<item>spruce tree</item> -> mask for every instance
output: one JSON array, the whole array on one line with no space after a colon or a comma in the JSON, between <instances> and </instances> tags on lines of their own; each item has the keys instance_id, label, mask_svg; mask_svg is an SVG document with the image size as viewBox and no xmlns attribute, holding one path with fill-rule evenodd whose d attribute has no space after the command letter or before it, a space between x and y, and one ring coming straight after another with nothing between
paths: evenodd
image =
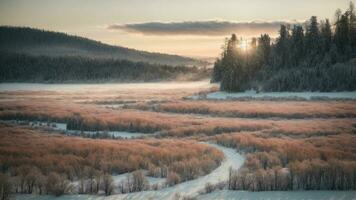
<instances>
[{"instance_id":1,"label":"spruce tree","mask_svg":"<svg viewBox=\"0 0 356 200\"><path fill-rule=\"evenodd\" d=\"M292 32L291 41L291 50L293 55L291 60L292 60L291 62L293 66L298 66L303 58L305 54L304 49L304 32L303 28L299 25L295 25L293 28Z\"/></svg>"}]
</instances>

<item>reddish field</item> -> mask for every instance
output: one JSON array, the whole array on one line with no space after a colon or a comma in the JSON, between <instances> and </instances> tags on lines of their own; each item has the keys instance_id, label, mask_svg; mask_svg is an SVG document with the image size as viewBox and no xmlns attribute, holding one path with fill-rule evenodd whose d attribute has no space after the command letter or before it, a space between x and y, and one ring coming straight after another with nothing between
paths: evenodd
<instances>
[{"instance_id":1,"label":"reddish field","mask_svg":"<svg viewBox=\"0 0 356 200\"><path fill-rule=\"evenodd\" d=\"M152 176L168 176L174 182L188 180L207 173L216 168L222 158L222 153L195 141L213 140L220 144L236 149L242 153L246 153L246 162L238 174L230 179L238 189L259 190L329 189L353 189L356 181L356 137L356 105L355 101L228 101L184 100L183 97L216 89L200 88L157 89L145 90L140 88L99 91L6 92L0 94L0 119L6 120L53 121L67 123L69 129L82 130L111 130L150 133L160 133L157 138L124 141L87 139L53 134L24 127L1 125L0 130L2 134L0 144L1 166L9 170L13 176L18 177L27 166L36 166L44 176L51 172L63 174L70 179L77 179L83 169L88 167L102 172L121 173L138 169L147 169ZM105 105L115 106L109 108Z\"/></svg>"},{"instance_id":2,"label":"reddish field","mask_svg":"<svg viewBox=\"0 0 356 200\"><path fill-rule=\"evenodd\" d=\"M336 101L211 101L202 100L198 101L177 101L165 102L158 104L143 103L128 107L143 110L151 110L163 112L184 113L200 114L224 117L233 117L256 118L265 118L276 117L293 119L298 118L339 118L356 117L356 104L352 101L342 101L344 102Z\"/></svg>"},{"instance_id":3,"label":"reddish field","mask_svg":"<svg viewBox=\"0 0 356 200\"><path fill-rule=\"evenodd\" d=\"M38 168L43 175L47 175L51 172L55 172L60 174L64 174L71 180L75 180L79 178L86 168L92 169L104 173L117 174L134 171L140 169L145 169L160 173L154 175L165 177L171 173L177 173L182 181L194 178L208 173L219 165L223 158L223 154L219 151L204 144L189 140L156 139L136 140L102 140L88 139L77 137L72 137L56 134L52 134L42 131L0 124L1 139L0 142L0 163L3 169L9 169L13 176L18 176L23 173L24 168ZM190 170L192 174L185 174Z\"/></svg>"}]
</instances>

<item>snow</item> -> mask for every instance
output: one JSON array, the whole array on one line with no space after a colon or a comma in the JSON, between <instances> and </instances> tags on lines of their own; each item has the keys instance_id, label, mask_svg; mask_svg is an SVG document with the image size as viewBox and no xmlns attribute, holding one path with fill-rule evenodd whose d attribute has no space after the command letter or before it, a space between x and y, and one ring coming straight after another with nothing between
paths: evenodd
<instances>
[{"instance_id":1,"label":"snow","mask_svg":"<svg viewBox=\"0 0 356 200\"><path fill-rule=\"evenodd\" d=\"M104 133L109 135L111 136L120 137L124 139L132 139L140 137L146 137L156 135L156 134L139 133L135 132L117 131L85 131L73 130L70 130L66 131L66 133L74 135L78 135L82 132L86 134L88 134L93 135L98 133L99 135Z\"/></svg>"},{"instance_id":2,"label":"snow","mask_svg":"<svg viewBox=\"0 0 356 200\"><path fill-rule=\"evenodd\" d=\"M60 131L66 131L67 129L67 124L65 123L49 122L40 122L36 121L34 122L30 122L29 125L33 127L36 127L49 128L53 130Z\"/></svg>"},{"instance_id":3,"label":"snow","mask_svg":"<svg viewBox=\"0 0 356 200\"><path fill-rule=\"evenodd\" d=\"M182 196L187 195L196 196L198 200L356 200L356 191L277 191L259 192L237 191L222 190L202 195L198 195L198 192L202 190L207 182L216 183L223 180L227 180L230 166L233 168L239 168L243 163L245 158L234 150L213 144L210 145L222 151L225 155L225 159L221 165L211 173L203 177L190 181L156 191L148 191L126 194L120 194L108 196L98 195L65 195L57 197L46 195L16 195L14 199L25 200L78 200L125 200L158 199L162 200L167 199L173 199L176 193L180 193ZM122 174L114 177L114 183L126 177L127 174Z\"/></svg>"},{"instance_id":4,"label":"snow","mask_svg":"<svg viewBox=\"0 0 356 200\"><path fill-rule=\"evenodd\" d=\"M280 98L285 99L301 99L305 100L320 99L326 99L324 98L333 99L356 99L356 91L350 92L273 92L257 93L254 91L249 91L237 93L231 93L219 91L220 92L217 92L209 93L203 96L193 96L190 98L195 99L211 99L215 100L238 99L248 98L259 99L276 99Z\"/></svg>"},{"instance_id":5,"label":"snow","mask_svg":"<svg viewBox=\"0 0 356 200\"><path fill-rule=\"evenodd\" d=\"M0 122L14 124L28 125L32 127L39 128L44 128L53 130L58 131L66 131L67 129L67 125L66 123L48 122L35 121L17 120L0 120Z\"/></svg>"},{"instance_id":6,"label":"snow","mask_svg":"<svg viewBox=\"0 0 356 200\"><path fill-rule=\"evenodd\" d=\"M160 190L154 191L147 191L125 194L119 194L113 195L106 197L98 195L65 195L60 197L56 197L45 195L41 196L31 195L17 195L15 199L28 200L36 199L45 200L50 200L57 199L55 200L86 199L98 200L102 199L105 200L124 199L141 200L151 199L170 200L178 193L183 196L187 195L194 196L198 195L198 192L204 189L206 183L216 183L227 180L230 167L237 169L242 166L245 159L242 155L238 154L234 149L224 147L213 144L208 144L222 151L226 157L219 167L207 175L193 180L181 183L171 187L167 187ZM114 177L114 182L120 181L126 177L126 174L122 174ZM156 178L149 177L150 183L154 183L154 181L165 181L161 179L159 180L158 179L154 180Z\"/></svg>"},{"instance_id":7,"label":"snow","mask_svg":"<svg viewBox=\"0 0 356 200\"><path fill-rule=\"evenodd\" d=\"M166 180L166 178L149 177L147 177L148 181L151 186L155 184L157 184L163 186L165 184Z\"/></svg>"},{"instance_id":8,"label":"snow","mask_svg":"<svg viewBox=\"0 0 356 200\"><path fill-rule=\"evenodd\" d=\"M114 175L112 176L113 180L113 184L116 186L118 185L123 181L125 181L130 174L131 173L123 173L125 174Z\"/></svg>"},{"instance_id":9,"label":"snow","mask_svg":"<svg viewBox=\"0 0 356 200\"><path fill-rule=\"evenodd\" d=\"M209 194L202 195L198 196L198 200L356 200L356 191L278 191L258 192L236 191L222 190L220 191L216 191Z\"/></svg>"},{"instance_id":10,"label":"snow","mask_svg":"<svg viewBox=\"0 0 356 200\"><path fill-rule=\"evenodd\" d=\"M140 137L147 137L156 135L156 133L151 134L143 133L132 132L120 131L88 131L72 130L68 130L67 128L67 124L65 123L49 122L31 121L11 120L0 120L0 122L8 123L13 124L17 124L28 125L35 128L40 128L63 132L70 135L81 135L79 134L83 132L83 133L93 135L98 133L99 134L107 134L111 136L120 137L124 139L132 139Z\"/></svg>"},{"instance_id":11,"label":"snow","mask_svg":"<svg viewBox=\"0 0 356 200\"><path fill-rule=\"evenodd\" d=\"M224 161L223 161L219 167L209 174L205 176L197 178L197 179L181 183L171 187L164 188L158 191L146 191L134 193L113 195L112 199L172 199L176 193L178 193L183 196L193 196L198 194L198 192L204 189L206 183L216 183L227 180L230 167L237 169L242 166L245 158L239 154L233 149L220 146L213 144L209 144L212 146L220 150L224 153L225 157Z\"/></svg>"},{"instance_id":12,"label":"snow","mask_svg":"<svg viewBox=\"0 0 356 200\"><path fill-rule=\"evenodd\" d=\"M114 175L112 176L114 185L117 186L122 182L126 180L127 178L131 173L123 173L125 174ZM150 186L155 184L159 184L163 185L165 183L166 179L167 178L159 178L147 176L146 177ZM145 170L142 171L145 173L147 173L147 171Z\"/></svg>"},{"instance_id":13,"label":"snow","mask_svg":"<svg viewBox=\"0 0 356 200\"><path fill-rule=\"evenodd\" d=\"M237 191L233 191L224 190L220 191L217 191L209 194L198 196L197 200L356 200L356 191L300 191L264 192L255 192ZM82 195L66 195L58 197L49 196L45 195L40 196L34 195L16 195L14 199L22 200L26 199L27 200L65 200L111 200L121 199L116 196L110 196L106 197L104 196ZM162 199L160 198L154 198L157 199Z\"/></svg>"},{"instance_id":14,"label":"snow","mask_svg":"<svg viewBox=\"0 0 356 200\"><path fill-rule=\"evenodd\" d=\"M95 83L91 84L86 83L70 84L48 84L26 83L0 83L0 92L13 91L75 91L89 91L98 90L103 91L107 90L136 89L143 89L148 90L155 89L175 89L204 88L208 88L212 85L207 81L197 81L195 82L167 82L145 83Z\"/></svg>"}]
</instances>

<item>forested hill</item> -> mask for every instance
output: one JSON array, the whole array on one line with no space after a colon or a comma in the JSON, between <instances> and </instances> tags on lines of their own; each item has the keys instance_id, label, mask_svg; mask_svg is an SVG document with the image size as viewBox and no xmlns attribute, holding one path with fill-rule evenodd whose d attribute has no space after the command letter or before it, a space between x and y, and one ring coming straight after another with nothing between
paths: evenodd
<instances>
[{"instance_id":1,"label":"forested hill","mask_svg":"<svg viewBox=\"0 0 356 200\"><path fill-rule=\"evenodd\" d=\"M283 24L280 29L278 38L273 43L270 36L266 34L261 35L261 37L252 39L248 49L241 49L239 37L233 34L226 44L221 57L215 61L212 82L221 82L221 89L228 91L241 91L252 89L268 91L356 91L356 12L352 1L349 7L343 14L339 9L336 13L336 17L332 22L327 19L319 21L316 16L311 17L304 26Z\"/></svg>"},{"instance_id":2,"label":"forested hill","mask_svg":"<svg viewBox=\"0 0 356 200\"><path fill-rule=\"evenodd\" d=\"M126 60L104 59L92 58L76 56L52 57L48 56L34 56L22 54L6 53L4 52L0 54L0 82L17 82L60 83L96 82L145 82L160 81L183 80L189 80L189 81L205 79L210 75L210 70L203 68L179 66L174 66L155 64L151 64L143 62L134 62Z\"/></svg>"},{"instance_id":3,"label":"forested hill","mask_svg":"<svg viewBox=\"0 0 356 200\"><path fill-rule=\"evenodd\" d=\"M0 52L4 52L39 56L39 55L55 57L72 56L77 56L95 58L105 58L121 60L128 60L136 62L145 62L157 64L174 65L194 65L196 66L205 65L206 63L191 58L173 55L146 52L117 46L113 46L96 41L81 37L68 35L64 33L54 32L30 28L1 26L0 29Z\"/></svg>"}]
</instances>

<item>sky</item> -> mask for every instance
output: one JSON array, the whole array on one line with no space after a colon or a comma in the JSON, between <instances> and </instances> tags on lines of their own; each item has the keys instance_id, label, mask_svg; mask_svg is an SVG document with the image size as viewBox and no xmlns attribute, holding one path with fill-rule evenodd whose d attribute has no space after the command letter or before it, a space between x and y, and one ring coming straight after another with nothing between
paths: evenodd
<instances>
[{"instance_id":1,"label":"sky","mask_svg":"<svg viewBox=\"0 0 356 200\"><path fill-rule=\"evenodd\" d=\"M225 38L232 33L236 33L240 37L247 39L262 33L268 33L274 37L278 32L278 28L281 23L300 23L315 15L321 19L328 18L332 20L336 9L340 8L345 11L350 0L0 0L0 25L21 26L31 27L74 34L114 45L118 45L141 50L204 58L218 56Z\"/></svg>"}]
</instances>

